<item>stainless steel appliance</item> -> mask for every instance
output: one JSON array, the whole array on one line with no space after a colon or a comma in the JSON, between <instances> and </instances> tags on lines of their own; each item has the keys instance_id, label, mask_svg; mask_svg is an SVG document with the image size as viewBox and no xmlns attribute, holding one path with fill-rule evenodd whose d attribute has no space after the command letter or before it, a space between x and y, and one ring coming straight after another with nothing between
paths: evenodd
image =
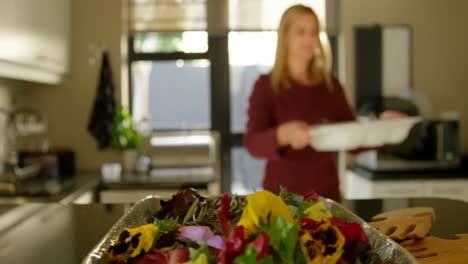
<instances>
[{"instance_id":1,"label":"stainless steel appliance","mask_svg":"<svg viewBox=\"0 0 468 264\"><path fill-rule=\"evenodd\" d=\"M392 146L388 146L379 150L371 151L358 155L356 161L358 166L373 171L394 171L450 169L456 169L460 167L461 156L460 153L460 146L459 123L457 119L426 119L412 128L407 139L400 144Z\"/></svg>"}]
</instances>

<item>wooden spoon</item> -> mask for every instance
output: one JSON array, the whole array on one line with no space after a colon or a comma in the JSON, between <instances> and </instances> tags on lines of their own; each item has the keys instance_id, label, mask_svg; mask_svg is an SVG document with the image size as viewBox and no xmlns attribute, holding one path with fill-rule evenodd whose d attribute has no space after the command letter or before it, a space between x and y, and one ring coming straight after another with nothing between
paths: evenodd
<instances>
[{"instance_id":1,"label":"wooden spoon","mask_svg":"<svg viewBox=\"0 0 468 264\"><path fill-rule=\"evenodd\" d=\"M426 236L435 220L435 213L433 208L427 207L416 207L414 208L410 208L400 209L382 213L374 216L369 224L392 239L397 241L409 239L420 239Z\"/></svg>"},{"instance_id":2,"label":"wooden spoon","mask_svg":"<svg viewBox=\"0 0 468 264\"><path fill-rule=\"evenodd\" d=\"M418 261L418 263L425 264L443 264L447 263L454 264L468 263L468 234L457 234L453 240L448 239L448 240L432 236L428 236L423 239L415 240L415 239L404 241L400 244L406 248Z\"/></svg>"}]
</instances>

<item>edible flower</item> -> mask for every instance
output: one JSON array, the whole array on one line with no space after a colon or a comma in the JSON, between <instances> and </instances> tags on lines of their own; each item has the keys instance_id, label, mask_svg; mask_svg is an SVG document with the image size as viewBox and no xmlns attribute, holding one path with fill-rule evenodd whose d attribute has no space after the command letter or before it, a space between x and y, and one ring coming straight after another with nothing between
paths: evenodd
<instances>
[{"instance_id":1,"label":"edible flower","mask_svg":"<svg viewBox=\"0 0 468 264\"><path fill-rule=\"evenodd\" d=\"M206 264L213 263L215 262L215 258L211 255L207 243L203 243L198 249L193 248L189 248L190 254L190 259L189 261L184 263L185 264Z\"/></svg>"},{"instance_id":2,"label":"edible flower","mask_svg":"<svg viewBox=\"0 0 468 264\"><path fill-rule=\"evenodd\" d=\"M337 263L343 253L343 248L345 240L339 229L334 226L327 220L315 221L309 218L300 218L302 230L300 238L300 246L308 264L329 263Z\"/></svg>"},{"instance_id":3,"label":"edible flower","mask_svg":"<svg viewBox=\"0 0 468 264\"><path fill-rule=\"evenodd\" d=\"M217 264L228 264L233 263L235 258L240 255L242 255L246 248L249 241L245 237L245 227L240 225L235 228L231 236L231 238L226 241L225 246L219 253L217 257Z\"/></svg>"},{"instance_id":4,"label":"edible flower","mask_svg":"<svg viewBox=\"0 0 468 264\"><path fill-rule=\"evenodd\" d=\"M325 206L323 202L320 201L311 206L307 209L304 212L305 216L312 219L316 221L331 219L333 215L331 213Z\"/></svg>"},{"instance_id":5,"label":"edible flower","mask_svg":"<svg viewBox=\"0 0 468 264\"><path fill-rule=\"evenodd\" d=\"M125 228L121 233L114 241L114 245L108 249L107 253L109 260L114 261L121 261L125 260L129 257L135 257L139 255L144 252L149 252L153 244L154 238L158 231L158 227L153 224L147 224L134 228Z\"/></svg>"},{"instance_id":6,"label":"edible flower","mask_svg":"<svg viewBox=\"0 0 468 264\"><path fill-rule=\"evenodd\" d=\"M257 253L256 259L262 259L272 254L271 249L269 245L270 239L267 233L263 232L261 232L253 242L254 247Z\"/></svg>"},{"instance_id":7,"label":"edible flower","mask_svg":"<svg viewBox=\"0 0 468 264\"><path fill-rule=\"evenodd\" d=\"M230 203L232 199L232 198L228 193L224 193L226 194L223 194L217 206L220 210L218 214L216 215L219 223L220 223L221 228L225 238L231 237L230 236L232 232L231 219L232 217L229 212L230 207Z\"/></svg>"},{"instance_id":8,"label":"edible flower","mask_svg":"<svg viewBox=\"0 0 468 264\"><path fill-rule=\"evenodd\" d=\"M304 195L304 200L307 201L312 201L317 202L319 198L319 195L317 191L313 190L309 192Z\"/></svg>"},{"instance_id":9,"label":"edible flower","mask_svg":"<svg viewBox=\"0 0 468 264\"><path fill-rule=\"evenodd\" d=\"M152 264L156 263L161 264L165 264L184 263L189 260L189 252L188 248L177 248L167 251L163 252L149 253L142 255L134 259L135 260L130 263L135 264Z\"/></svg>"},{"instance_id":10,"label":"edible flower","mask_svg":"<svg viewBox=\"0 0 468 264\"><path fill-rule=\"evenodd\" d=\"M184 241L193 241L201 245L205 243L209 246L214 248L221 249L224 247L224 241L220 236L214 235L209 226L183 226L178 229L180 233L179 240Z\"/></svg>"},{"instance_id":11,"label":"edible flower","mask_svg":"<svg viewBox=\"0 0 468 264\"><path fill-rule=\"evenodd\" d=\"M345 238L345 244L343 248L345 252L343 255L343 259L348 262L351 263L355 262L358 257L370 249L370 246L368 242L368 238L361 225L355 222L351 223L347 222L344 218L333 217L330 222L338 228Z\"/></svg>"},{"instance_id":12,"label":"edible flower","mask_svg":"<svg viewBox=\"0 0 468 264\"><path fill-rule=\"evenodd\" d=\"M243 226L245 229L245 235L248 236L257 233L259 225L261 220L265 222L269 221L273 224L275 223L277 218L280 216L292 224L294 221L292 215L284 201L278 196L268 191L260 191L249 195L246 198L246 205L243 211L240 219L237 224L237 226Z\"/></svg>"},{"instance_id":13,"label":"edible flower","mask_svg":"<svg viewBox=\"0 0 468 264\"><path fill-rule=\"evenodd\" d=\"M346 245L352 241L361 241L366 243L368 242L368 238L362 227L359 223L354 222L352 223L348 223L345 219L341 218L334 217L331 219L331 223L338 228L345 238L346 242Z\"/></svg>"},{"instance_id":14,"label":"edible flower","mask_svg":"<svg viewBox=\"0 0 468 264\"><path fill-rule=\"evenodd\" d=\"M208 264L209 262L208 263L208 258L206 254L200 254L200 256L199 254L195 260L193 260L183 263L186 264Z\"/></svg>"}]
</instances>

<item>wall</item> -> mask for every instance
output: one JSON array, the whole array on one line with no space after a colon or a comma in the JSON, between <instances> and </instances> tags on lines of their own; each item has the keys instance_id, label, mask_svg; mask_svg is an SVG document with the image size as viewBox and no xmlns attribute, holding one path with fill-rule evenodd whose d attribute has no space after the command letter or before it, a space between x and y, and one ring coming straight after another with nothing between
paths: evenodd
<instances>
[{"instance_id":1,"label":"wall","mask_svg":"<svg viewBox=\"0 0 468 264\"><path fill-rule=\"evenodd\" d=\"M7 148L6 144L7 138L7 123L8 119L7 112L2 111L4 110L7 111L11 109L12 99L11 87L8 84L6 80L0 78L0 173L4 171L4 166L3 162L6 158L7 152L6 154Z\"/></svg>"},{"instance_id":2,"label":"wall","mask_svg":"<svg viewBox=\"0 0 468 264\"><path fill-rule=\"evenodd\" d=\"M91 170L98 169L103 162L120 161L120 155L112 151L98 151L95 139L87 132L87 127L97 89L101 57L100 53L102 49L107 49L109 53L116 92L116 97L120 100L120 73L121 55L120 51L122 23L122 9L120 1L110 0L72 0L71 35L71 58L70 71L61 85L55 86L36 84L31 84L25 89L20 98L19 103L41 110L48 117L49 133L52 146L69 147L76 152L78 170Z\"/></svg>"},{"instance_id":3,"label":"wall","mask_svg":"<svg viewBox=\"0 0 468 264\"><path fill-rule=\"evenodd\" d=\"M468 34L464 26L468 24L468 18L465 14L465 10L468 10L468 1L462 0L450 0L444 1L432 0L341 0L340 6L341 16L340 26L345 43L345 60L346 90L349 100L354 103L353 94L354 88L353 67L354 63L353 53L354 49L352 32L355 25L390 24L409 24L413 30L413 55L412 76L414 89L424 93L432 99L434 115L437 115L444 111L460 111L462 134L468 132L468 108L465 103L468 92L467 88L468 78L468 54L465 50L468 45ZM468 140L464 140L463 146L464 152L468 151Z\"/></svg>"}]
</instances>

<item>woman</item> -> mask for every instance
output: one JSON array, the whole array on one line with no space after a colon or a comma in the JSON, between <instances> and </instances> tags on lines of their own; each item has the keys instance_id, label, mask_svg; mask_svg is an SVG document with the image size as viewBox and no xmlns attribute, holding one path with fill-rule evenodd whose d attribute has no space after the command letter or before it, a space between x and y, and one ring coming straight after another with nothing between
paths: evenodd
<instances>
[{"instance_id":1,"label":"woman","mask_svg":"<svg viewBox=\"0 0 468 264\"><path fill-rule=\"evenodd\" d=\"M329 52L320 40L322 32L317 15L311 8L301 5L294 5L286 10L281 19L278 31L277 49L274 66L270 74L260 76L256 82L249 101L247 131L244 144L251 155L268 159L263 185L266 190L278 193L280 186L284 186L290 191L301 194L305 194L312 190L316 190L320 195L334 199L339 200L340 196L337 170L333 153L318 152L311 148L310 126L328 122L338 122L356 120L353 112L347 102L341 85L331 72Z\"/></svg>"}]
</instances>

